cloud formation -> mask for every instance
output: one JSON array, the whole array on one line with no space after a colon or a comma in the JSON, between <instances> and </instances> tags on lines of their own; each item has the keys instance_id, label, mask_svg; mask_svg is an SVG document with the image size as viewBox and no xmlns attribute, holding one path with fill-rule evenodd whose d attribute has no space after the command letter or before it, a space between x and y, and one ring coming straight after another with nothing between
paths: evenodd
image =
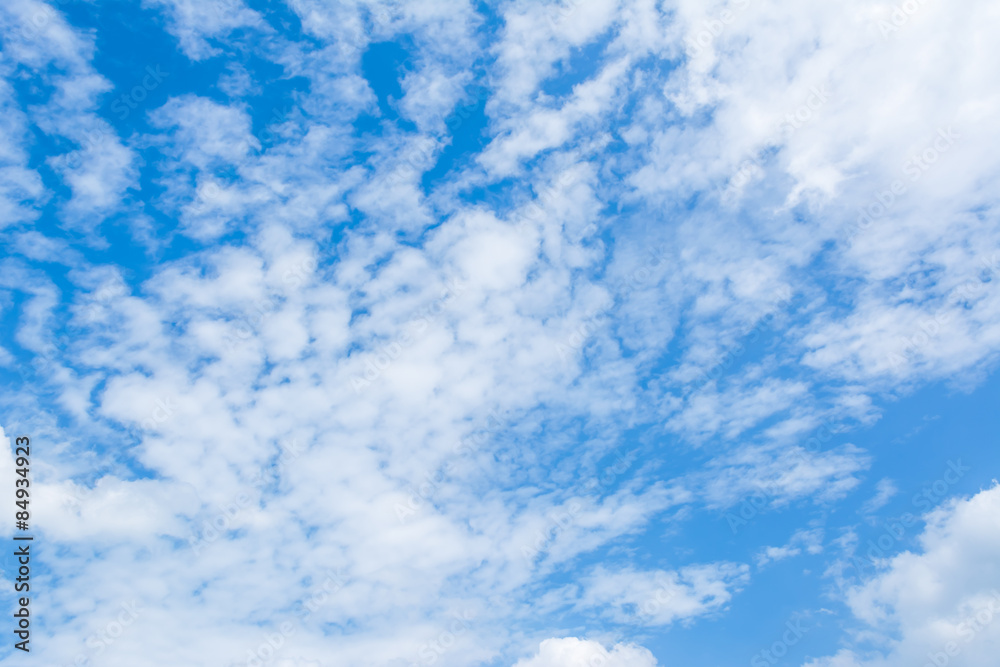
<instances>
[{"instance_id":1,"label":"cloud formation","mask_svg":"<svg viewBox=\"0 0 1000 667\"><path fill-rule=\"evenodd\" d=\"M12 0L0 8L0 293L3 426L45 442L33 469L33 518L44 544L37 656L47 664L165 665L659 665L728 622L724 661L754 656L760 630L744 616L773 572L828 572L788 593L789 605L857 623L831 658L801 643L813 666L921 664L944 651L955 664L986 665L993 624L964 636L992 599L996 493L948 484L916 550L900 538L872 581L845 586L832 559L858 538L857 516L872 524L896 508L927 450L892 450L871 427L902 402L943 382L972 396L991 380L1000 348L1000 233L996 215L997 7L989 1L811 4L786 0L525 2L292 0L263 7L238 0L146 0L120 15L96 4ZM980 432L956 443L987 458L993 442ZM962 482L980 483L992 473L984 462Z\"/></svg>"}]
</instances>

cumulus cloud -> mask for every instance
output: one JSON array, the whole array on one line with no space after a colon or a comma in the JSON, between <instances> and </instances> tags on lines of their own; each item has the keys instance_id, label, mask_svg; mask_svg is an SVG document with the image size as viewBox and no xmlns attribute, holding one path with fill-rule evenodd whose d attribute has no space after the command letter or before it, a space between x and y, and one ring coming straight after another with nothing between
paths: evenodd
<instances>
[{"instance_id":1,"label":"cumulus cloud","mask_svg":"<svg viewBox=\"0 0 1000 667\"><path fill-rule=\"evenodd\" d=\"M547 639L542 641L536 655L530 658L521 660L515 663L515 667L574 667L578 665L604 665L608 667L655 667L659 664L655 658L647 649L631 644L616 644L609 651L600 643L594 640L584 640L573 637Z\"/></svg>"},{"instance_id":2,"label":"cumulus cloud","mask_svg":"<svg viewBox=\"0 0 1000 667\"><path fill-rule=\"evenodd\" d=\"M847 590L846 600L859 625L857 646L843 649L834 656L809 661L808 667L892 667L906 665L961 665L969 667L984 667L995 662L995 645L1000 635L1000 505L1000 487L995 485L969 498L954 499L924 517L927 526L918 538L919 548L886 559L880 571L871 580Z\"/></svg>"}]
</instances>

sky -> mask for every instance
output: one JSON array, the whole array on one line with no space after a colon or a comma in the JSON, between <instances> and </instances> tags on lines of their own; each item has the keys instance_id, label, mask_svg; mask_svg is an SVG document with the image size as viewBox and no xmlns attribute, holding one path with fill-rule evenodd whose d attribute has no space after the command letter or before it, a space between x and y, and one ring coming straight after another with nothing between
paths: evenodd
<instances>
[{"instance_id":1,"label":"sky","mask_svg":"<svg viewBox=\"0 0 1000 667\"><path fill-rule=\"evenodd\" d=\"M807 3L796 0L507 0L337 0L5 0L0 7L0 476L7 509L0 513L1 663L58 667L674 667L679 665L837 667L994 667L1000 646L1000 376L1000 123L1000 5L990 0ZM31 652L15 648L15 482L17 437L30 437Z\"/></svg>"}]
</instances>

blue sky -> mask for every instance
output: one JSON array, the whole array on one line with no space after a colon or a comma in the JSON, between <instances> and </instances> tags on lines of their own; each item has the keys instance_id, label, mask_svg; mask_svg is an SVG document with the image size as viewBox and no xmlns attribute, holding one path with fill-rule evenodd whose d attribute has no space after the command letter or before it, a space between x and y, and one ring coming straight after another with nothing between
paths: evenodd
<instances>
[{"instance_id":1,"label":"blue sky","mask_svg":"<svg viewBox=\"0 0 1000 667\"><path fill-rule=\"evenodd\" d=\"M8 0L0 10L0 358L4 477L14 489L14 437L32 437L32 656L3 643L4 663L53 665L663 667L683 664L822 667L993 666L1000 641L1000 454L996 448L1000 314L1000 228L997 224L997 8L985 0L811 3L782 0L607 0L551 2L147 0L128 2ZM0 600L13 610L16 560L4 549ZM16 534L13 510L2 516L5 540Z\"/></svg>"}]
</instances>

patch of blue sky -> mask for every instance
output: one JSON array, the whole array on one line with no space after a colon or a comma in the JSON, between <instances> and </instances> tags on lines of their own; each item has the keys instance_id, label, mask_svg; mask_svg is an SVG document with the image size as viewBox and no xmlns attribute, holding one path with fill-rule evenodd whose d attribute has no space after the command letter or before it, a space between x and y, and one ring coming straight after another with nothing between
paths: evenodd
<instances>
[{"instance_id":1,"label":"patch of blue sky","mask_svg":"<svg viewBox=\"0 0 1000 667\"><path fill-rule=\"evenodd\" d=\"M489 128L489 120L486 114L486 106L489 99L490 90L479 83L470 87L466 92L466 96L444 121L450 133L450 140L438 157L435 164L422 175L421 184L425 193L429 195L434 189L437 183L456 171L470 166L475 158L490 141Z\"/></svg>"},{"instance_id":2,"label":"patch of blue sky","mask_svg":"<svg viewBox=\"0 0 1000 667\"><path fill-rule=\"evenodd\" d=\"M547 574L525 584L533 599L567 586L582 585L598 565L613 571L675 569L715 562L747 563L749 579L724 606L662 627L615 619L612 604L589 609L557 606L552 613L505 618L505 630L549 636L616 637L639 642L653 651L662 664L746 664L784 634L786 623L801 617L808 633L783 656L781 664L803 664L809 657L836 654L852 616L826 570L842 553L834 540L855 530L861 552L904 512L918 512L976 494L990 485L1000 461L993 439L998 381L991 376L966 394L941 381L925 387L903 381L872 392L880 420L836 434L818 450L824 454L852 442L865 453L858 486L836 500L822 499L822 487L783 503L772 497L734 532L727 517L745 501L712 508L698 493L678 506L652 512L649 522L549 569L550 544L544 545L535 568ZM148 113L175 96L196 94L247 112L262 154L278 154L312 124L331 121L345 143L327 163L332 178L341 167L377 164L383 156L378 140L418 138L417 124L401 116L402 77L417 66L421 48L412 34L369 45L359 69L376 97L378 113L327 117L321 105L311 108L308 78L291 78L240 29L225 39L210 39L223 53L195 63L181 54L162 14L114 3L102 5L71 4L65 11L76 26L95 30L98 49L92 65L116 87L101 96L100 114L141 157L137 188L126 193L120 209L100 220L92 236L65 227L61 211L71 192L45 159L74 148L71 141L33 129L31 160L50 195L33 230L71 245L87 265L120 268L131 294L149 299L143 285L176 260L204 275L215 247L254 248L254 212L234 213L229 230L207 242L188 236L168 195L161 166L172 150L170 133L152 125ZM722 346L736 358L721 371L712 389L757 391L764 381L809 381L807 396L757 419L734 436L712 429L700 440L679 432L656 415L664 392L678 389L665 380L697 339L690 328L696 324L717 331L725 319L707 320L689 314L695 294L680 304L662 345L642 343L638 297L658 289L653 281L616 297L609 318L569 359L581 372L566 388L581 397L615 345L639 388L636 412L599 418L546 400L511 416L514 421L492 436L480 455L495 468L450 481L519 511L533 498L580 496L599 503L630 487L643 494L655 483L694 483L695 472L712 475L712 464L770 441L767 431L812 404L821 413L853 386L832 372L803 365L789 343L816 322L817 312L838 321L856 312L858 290L873 283L844 269L843 248L830 241L804 265L788 266L796 297L754 330ZM477 159L492 139L498 120L487 115L492 60L484 54L463 99L444 116L446 144L418 178L434 220L417 231L387 230L397 237L392 248L369 255L363 270L379 276L401 249L422 251L454 215L475 208L508 217L527 200L543 196L553 155L579 147L586 136L526 157L519 163L520 175L495 179L473 178L461 192L456 184L477 169ZM612 288L629 248L656 239L675 244L677 224L692 217L729 215L734 227L753 228L766 207L780 204L795 178L773 174L735 216L712 208L717 191L683 190L662 195L668 205L627 194L626 178L643 159L635 146L618 137L592 160L599 172L597 221L583 246L603 245L603 258L564 269L574 280L562 303L569 304L592 283ZM2 296L0 344L15 356L15 366L0 369L17 391L22 377L37 385L34 400L54 415L54 424L80 445L74 456L101 459L90 472L73 478L88 485L111 471L123 480L169 480L162 470L145 467L136 429L98 417L107 439L64 413L59 388L46 382L47 366L17 338L30 296L9 288ZM29 260L7 245L0 250L7 266L27 265L60 293L50 333L58 357L72 357L73 339L84 332L66 323L70 305L84 291L59 263ZM570 54L538 88L549 108L561 106L577 86L600 72L615 30L606 30ZM347 220L321 220L302 237L316 239L325 283L342 263L354 228L372 229L366 214L348 206ZM646 57L636 61L645 81L620 100L611 125L622 125L685 63ZM928 265L884 282L892 290L914 289L913 305L937 288L947 268ZM294 372L279 360L265 358L253 368L250 393L291 388ZM322 41L305 35L294 11L259 2L250 4L283 32L280 38L316 47ZM20 106L43 105L55 90L44 75L14 80ZM349 330L372 325L385 306L377 294L364 294L365 304L348 306ZM121 98L143 84L147 64L170 74L121 118ZM493 40L503 24L502 9L480 4L476 38ZM257 87L228 93L218 84L236 60ZM822 220L805 203L775 218L792 225L821 227ZM788 542L798 530L824 529L822 555ZM918 523L884 550L887 556L920 549ZM339 350L338 364L365 357L373 342L352 338ZM636 459L595 492L586 485L631 451ZM682 121L687 132L712 127L719 119L711 108L694 112ZM186 358L184 371L200 377L218 358L202 354ZM758 566L762 548L788 546L802 552ZM934 488L957 460L972 468L938 494ZM301 525L307 545L327 539L329 527L307 521ZM361 622L347 620L325 626L330 636L371 630ZM766 170L778 170L786 148L774 147L757 154ZM242 174L236 166L212 165L209 175L238 185ZM455 507L443 497L421 510L448 522ZM252 610L261 627L295 604ZM104 376L91 387L89 398L96 406L109 387ZM885 478L899 490L872 511L870 500L886 490ZM138 247L139 219L150 225L149 247ZM469 582L453 571L447 590L459 591ZM762 381L743 384L746 371L763 368ZM542 279L548 266L526 268L527 279ZM64 363L83 375L91 370L79 358ZM253 531L237 528L226 539L245 541ZM42 569L53 587L66 584L53 570ZM176 168L193 185L196 171L186 164ZM937 503L913 500L929 487ZM480 664L512 665L519 655ZM416 369L413 387L431 371ZM292 493L276 482L267 493ZM410 283L400 282L396 295L410 293ZM624 602L625 613L635 613L636 602ZM93 341L113 342L106 332ZM593 128L609 129L599 118ZM288 135L278 130L289 119Z\"/></svg>"},{"instance_id":3,"label":"patch of blue sky","mask_svg":"<svg viewBox=\"0 0 1000 667\"><path fill-rule=\"evenodd\" d=\"M568 57L558 60L555 65L556 72L541 83L540 92L553 98L553 102L557 105L571 95L576 86L590 80L597 73L602 62L602 56L616 36L610 31L581 47L572 47Z\"/></svg>"},{"instance_id":4,"label":"patch of blue sky","mask_svg":"<svg viewBox=\"0 0 1000 667\"><path fill-rule=\"evenodd\" d=\"M361 71L376 97L380 114L378 124L391 123L405 132L412 132L416 130L415 124L407 118L400 116L397 106L404 95L402 80L412 66L412 61L415 56L415 45L408 41L379 42L370 44L361 58Z\"/></svg>"}]
</instances>

